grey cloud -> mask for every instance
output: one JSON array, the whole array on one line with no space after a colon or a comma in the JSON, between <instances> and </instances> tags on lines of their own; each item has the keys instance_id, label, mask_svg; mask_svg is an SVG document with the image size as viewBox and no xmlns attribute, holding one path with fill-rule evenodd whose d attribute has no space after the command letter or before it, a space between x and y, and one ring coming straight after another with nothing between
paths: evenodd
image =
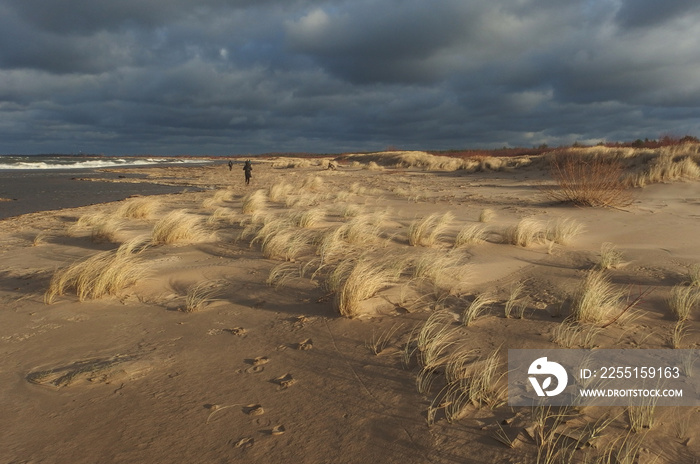
<instances>
[{"instance_id":1,"label":"grey cloud","mask_svg":"<svg viewBox=\"0 0 700 464\"><path fill-rule=\"evenodd\" d=\"M671 27L633 27L632 14L650 10L650 2L622 3L618 0L580 0L466 1L462 0L314 1L173 1L166 7L156 0L114 2L74 0L60 2L5 0L0 9L0 153L75 150L114 153L203 153L371 150L393 145L405 148L448 148L569 143L578 140L651 138L675 130L698 134L700 116L700 26L678 1L672 4L667 18L682 18Z\"/></svg>"},{"instance_id":2,"label":"grey cloud","mask_svg":"<svg viewBox=\"0 0 700 464\"><path fill-rule=\"evenodd\" d=\"M695 0L665 0L661 2L654 0L623 0L620 8L616 15L616 19L622 27L633 28L651 27L656 26L677 18L681 18L689 14L696 13L700 10L700 4Z\"/></svg>"}]
</instances>

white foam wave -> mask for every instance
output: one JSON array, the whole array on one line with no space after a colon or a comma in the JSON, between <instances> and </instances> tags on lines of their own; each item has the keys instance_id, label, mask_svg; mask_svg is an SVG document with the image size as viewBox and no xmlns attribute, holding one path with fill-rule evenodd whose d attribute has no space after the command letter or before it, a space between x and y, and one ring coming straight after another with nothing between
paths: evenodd
<instances>
[{"instance_id":1,"label":"white foam wave","mask_svg":"<svg viewBox=\"0 0 700 464\"><path fill-rule=\"evenodd\" d=\"M71 161L22 161L11 163L3 163L0 158L0 170L34 170L57 169L67 170L72 169L87 169L117 167L171 164L206 163L209 160L183 159L161 158L127 159L120 158L116 159L107 159Z\"/></svg>"}]
</instances>

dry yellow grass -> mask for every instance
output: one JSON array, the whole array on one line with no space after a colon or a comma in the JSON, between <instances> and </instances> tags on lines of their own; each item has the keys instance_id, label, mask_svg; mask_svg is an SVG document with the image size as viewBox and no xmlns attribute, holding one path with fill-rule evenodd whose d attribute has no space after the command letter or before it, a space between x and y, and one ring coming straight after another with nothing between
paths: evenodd
<instances>
[{"instance_id":1,"label":"dry yellow grass","mask_svg":"<svg viewBox=\"0 0 700 464\"><path fill-rule=\"evenodd\" d=\"M160 206L161 202L157 197L142 197L129 200L123 203L117 210L115 214L120 217L139 219L148 219L157 211Z\"/></svg>"},{"instance_id":2,"label":"dry yellow grass","mask_svg":"<svg viewBox=\"0 0 700 464\"><path fill-rule=\"evenodd\" d=\"M154 226L152 233L152 243L158 245L180 243L191 243L205 241L209 239L210 235L202 226L202 222L200 218L189 213L185 210L174 210L169 213L159 220Z\"/></svg>"},{"instance_id":3,"label":"dry yellow grass","mask_svg":"<svg viewBox=\"0 0 700 464\"><path fill-rule=\"evenodd\" d=\"M116 249L99 253L59 270L54 273L44 297L44 301L48 304L54 302L55 298L64 294L70 290L74 290L80 301L100 298L106 295L112 295L134 283L146 272L139 262L138 253L142 248L143 241L139 239L128 242Z\"/></svg>"},{"instance_id":4,"label":"dry yellow grass","mask_svg":"<svg viewBox=\"0 0 700 464\"><path fill-rule=\"evenodd\" d=\"M265 208L267 202L267 198L264 190L259 189L244 196L242 203L242 212L245 214L252 214Z\"/></svg>"},{"instance_id":5,"label":"dry yellow grass","mask_svg":"<svg viewBox=\"0 0 700 464\"><path fill-rule=\"evenodd\" d=\"M545 241L547 233L547 227L541 222L531 218L524 218L516 225L507 227L502 234L503 242L509 244L523 247L527 247L535 244L539 244Z\"/></svg>"},{"instance_id":6,"label":"dry yellow grass","mask_svg":"<svg viewBox=\"0 0 700 464\"><path fill-rule=\"evenodd\" d=\"M374 259L367 256L356 258L350 258L340 262L330 274L327 284L328 288L335 293L334 306L341 316L352 318L361 315L359 306L361 302L373 296L379 291L397 282L402 271L401 266L396 266L395 261L384 259Z\"/></svg>"},{"instance_id":7,"label":"dry yellow grass","mask_svg":"<svg viewBox=\"0 0 700 464\"><path fill-rule=\"evenodd\" d=\"M450 222L454 219L454 215L450 211L442 214L438 213L434 213L424 218L413 221L409 226L407 234L408 243L412 246L435 246L441 239Z\"/></svg>"},{"instance_id":8,"label":"dry yellow grass","mask_svg":"<svg viewBox=\"0 0 700 464\"><path fill-rule=\"evenodd\" d=\"M455 239L454 247L459 248L474 245L483 244L486 238L486 229L480 225L465 225L458 233Z\"/></svg>"},{"instance_id":9,"label":"dry yellow grass","mask_svg":"<svg viewBox=\"0 0 700 464\"><path fill-rule=\"evenodd\" d=\"M584 280L580 283L573 296L572 303L572 316L574 320L581 322L589 322L596 323L608 320L613 312L620 306L619 304L622 297L622 292L614 288L602 271L596 270L589 271Z\"/></svg>"}]
</instances>

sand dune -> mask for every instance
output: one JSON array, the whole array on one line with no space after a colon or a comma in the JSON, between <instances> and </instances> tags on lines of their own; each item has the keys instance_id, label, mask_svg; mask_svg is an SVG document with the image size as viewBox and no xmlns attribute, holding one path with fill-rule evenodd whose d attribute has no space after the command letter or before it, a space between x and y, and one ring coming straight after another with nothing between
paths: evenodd
<instances>
[{"instance_id":1,"label":"sand dune","mask_svg":"<svg viewBox=\"0 0 700 464\"><path fill-rule=\"evenodd\" d=\"M698 164L695 146L686 153L584 153L624 160L624 171L638 180L664 157L686 164L686 174L635 181L630 204L611 208L579 207L553 201L545 192L553 184L544 158L449 161L420 152L339 158L338 170L325 169L329 160L258 160L250 187L226 166L139 168L152 181L207 189L46 213L35 213L0 221L0 350L0 383L4 386L0 412L0 462L83 463L101 462L444 463L534 462L546 452L572 462L610 462L599 456L625 453L639 462L682 463L700 455L697 408L656 408L652 427L630 434L631 420L623 408L579 408L564 419L551 416L537 429L537 410L505 406L506 349L513 348L698 348L697 304L680 323L667 301L674 288L698 286L700 185L685 160ZM598 321L573 321L571 302L585 277L599 266L605 242L618 254L603 273L619 296ZM95 271L75 275L47 304L44 297L57 273L100 256L116 256L126 245L134 278L123 278L115 268L102 268L112 286L103 293L80 292L81 285L98 285ZM581 438L582 432L610 417L597 437ZM468 398L454 388L459 380L474 385ZM644 299L621 317L627 303L641 293ZM579 450L554 434L579 437ZM187 225L181 233L163 234L179 225Z\"/></svg>"}]
</instances>

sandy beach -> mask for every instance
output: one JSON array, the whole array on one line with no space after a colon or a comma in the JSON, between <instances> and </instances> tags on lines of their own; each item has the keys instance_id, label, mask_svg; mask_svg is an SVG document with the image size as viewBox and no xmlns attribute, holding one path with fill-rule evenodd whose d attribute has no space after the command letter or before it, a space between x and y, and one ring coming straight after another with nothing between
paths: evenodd
<instances>
[{"instance_id":1,"label":"sandy beach","mask_svg":"<svg viewBox=\"0 0 700 464\"><path fill-rule=\"evenodd\" d=\"M700 455L700 407L656 407L652 419L639 427L624 407L579 407L538 421L536 408L507 406L505 392L508 348L639 348L696 350L700 342L697 302L683 316L667 302L677 292L700 295L700 158L698 144L659 149L569 148L578 158L618 160L626 177L625 199L606 207L574 205L553 199L552 154L522 157L457 159L416 152L394 152L313 159L254 158L252 185L244 186L242 169L225 165L148 167L104 171L121 189L144 182L173 187L177 192L0 219L0 385L0 463L178 463L494 463L565 462L694 463ZM591 316L577 311L577 296L593 274L602 277L612 293ZM458 386L493 367L486 386L451 396Z\"/></svg>"}]
</instances>

